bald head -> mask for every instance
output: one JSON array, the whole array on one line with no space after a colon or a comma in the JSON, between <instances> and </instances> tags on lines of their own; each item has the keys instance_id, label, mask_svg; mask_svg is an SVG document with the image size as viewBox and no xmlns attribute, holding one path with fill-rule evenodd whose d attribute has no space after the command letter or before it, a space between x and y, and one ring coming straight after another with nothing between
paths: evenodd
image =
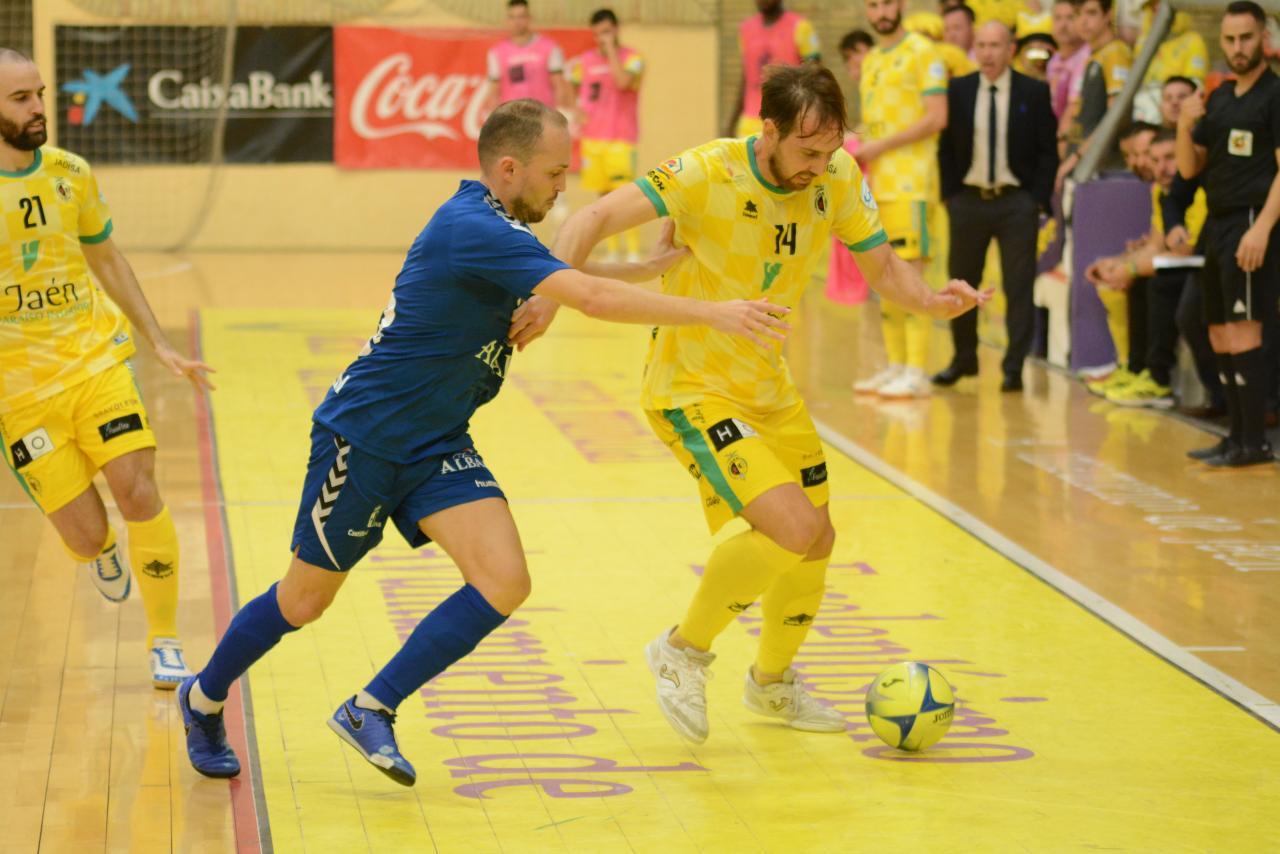
<instances>
[{"instance_id":1,"label":"bald head","mask_svg":"<svg viewBox=\"0 0 1280 854\"><path fill-rule=\"evenodd\" d=\"M21 52L7 48L0 48L0 143L7 147L21 151L35 151L48 140L43 100L44 85L37 67Z\"/></svg>"},{"instance_id":2,"label":"bald head","mask_svg":"<svg viewBox=\"0 0 1280 854\"><path fill-rule=\"evenodd\" d=\"M974 56L984 77L993 81L1000 76L1011 63L1014 55L1014 43L1012 31L1004 23L997 21L988 21L978 28L974 44Z\"/></svg>"}]
</instances>

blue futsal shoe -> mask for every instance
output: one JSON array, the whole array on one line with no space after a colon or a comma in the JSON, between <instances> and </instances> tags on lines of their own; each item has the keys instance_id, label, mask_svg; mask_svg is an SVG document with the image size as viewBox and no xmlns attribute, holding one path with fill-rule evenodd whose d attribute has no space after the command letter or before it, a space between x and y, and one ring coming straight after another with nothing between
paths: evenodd
<instances>
[{"instance_id":1,"label":"blue futsal shoe","mask_svg":"<svg viewBox=\"0 0 1280 854\"><path fill-rule=\"evenodd\" d=\"M189 694L197 676L191 676L183 681L177 691L177 700L183 719L186 735L187 752L192 765L202 775L215 778L229 778L240 774L240 764L233 750L227 741L223 713L206 715L191 709L189 702Z\"/></svg>"},{"instance_id":2,"label":"blue futsal shoe","mask_svg":"<svg viewBox=\"0 0 1280 854\"><path fill-rule=\"evenodd\" d=\"M413 786L416 780L416 773L412 765L400 754L394 735L393 726L396 717L394 713L380 710L372 710L356 706L354 696L339 707L328 721L328 726L342 739L354 748L369 762L397 783L406 786Z\"/></svg>"}]
</instances>

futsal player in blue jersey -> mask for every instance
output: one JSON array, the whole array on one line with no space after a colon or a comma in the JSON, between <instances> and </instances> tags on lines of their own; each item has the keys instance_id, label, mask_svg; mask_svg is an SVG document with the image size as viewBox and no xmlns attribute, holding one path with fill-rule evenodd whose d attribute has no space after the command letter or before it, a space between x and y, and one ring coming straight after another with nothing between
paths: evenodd
<instances>
[{"instance_id":1,"label":"futsal player in blue jersey","mask_svg":"<svg viewBox=\"0 0 1280 854\"><path fill-rule=\"evenodd\" d=\"M781 337L783 310L763 300L704 301L664 295L592 273L608 272L641 281L659 273L682 254L669 247L644 264L571 268L551 255L527 226L544 218L563 189L570 160L570 139L563 115L529 99L502 104L486 121L477 140L483 180L466 182L436 213L412 245L373 336L337 380L313 415L312 446L292 541L293 559L284 578L238 611L202 672L182 682L178 692L190 760L197 771L212 778L236 776L241 765L226 739L222 708L232 683L287 634L318 618L326 610L352 567L381 540L388 520L414 548L435 541L458 565L465 583L421 621L388 665L332 714L328 726L397 784L412 785L417 775L398 749L393 730L396 709L405 698L467 654L527 598L531 584L519 536L502 491L468 436L469 418L498 393L512 360L513 314L522 303L533 307L541 296L603 320L659 326L701 324L758 341Z\"/></svg>"}]
</instances>

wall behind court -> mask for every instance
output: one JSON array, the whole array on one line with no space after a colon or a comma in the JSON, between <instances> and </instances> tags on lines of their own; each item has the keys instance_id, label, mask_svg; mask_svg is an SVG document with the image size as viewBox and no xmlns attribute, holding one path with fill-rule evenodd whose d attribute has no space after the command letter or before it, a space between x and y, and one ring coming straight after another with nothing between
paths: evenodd
<instances>
[{"instance_id":1,"label":"wall behind court","mask_svg":"<svg viewBox=\"0 0 1280 854\"><path fill-rule=\"evenodd\" d=\"M183 241L189 249L276 251L404 249L439 204L472 172L456 170L342 170L328 163L270 164L121 165L103 164L94 168L115 214L116 239L124 248L166 248ZM719 92L717 34L714 24L663 25L627 23L625 4L617 4L624 42L644 54L648 65L641 95L640 168L715 136ZM33 51L48 88L50 122L55 123L58 112L54 61L54 33L57 25L132 25L182 23L224 23L230 3L219 0L185 3L139 0L123 5L112 0L42 0L35 4ZM345 24L407 28L463 28L494 25L489 14L480 22L449 10L460 8L458 3L420 1L381 3L369 0L363 8L377 7L379 14L341 22ZM305 16L328 5L352 8L352 3L241 2L239 25L274 23L261 17L274 8L292 13L290 24L328 23ZM590 200L571 183L569 198L574 207ZM103 13L122 7L148 16L124 18ZM187 10L188 18L156 20L177 8ZM563 27L568 9L559 9L560 18L538 22Z\"/></svg>"}]
</instances>

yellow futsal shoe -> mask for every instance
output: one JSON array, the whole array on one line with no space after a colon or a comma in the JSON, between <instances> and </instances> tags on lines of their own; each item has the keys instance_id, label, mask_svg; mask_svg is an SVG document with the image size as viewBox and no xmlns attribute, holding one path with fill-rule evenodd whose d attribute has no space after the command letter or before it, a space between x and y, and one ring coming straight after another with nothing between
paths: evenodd
<instances>
[{"instance_id":1,"label":"yellow futsal shoe","mask_svg":"<svg viewBox=\"0 0 1280 854\"><path fill-rule=\"evenodd\" d=\"M1125 386L1137 379L1137 375L1125 368L1120 367L1103 377L1095 379L1085 380L1085 386L1090 393L1103 397L1107 396L1108 392Z\"/></svg>"},{"instance_id":2,"label":"yellow futsal shoe","mask_svg":"<svg viewBox=\"0 0 1280 854\"><path fill-rule=\"evenodd\" d=\"M783 681L762 686L756 682L749 667L746 677L743 704L749 710L763 716L782 720L792 728L809 732L832 733L846 731L845 718L836 710L824 705L805 691L800 682L796 681L796 673L790 667L783 673Z\"/></svg>"},{"instance_id":3,"label":"yellow futsal shoe","mask_svg":"<svg viewBox=\"0 0 1280 854\"><path fill-rule=\"evenodd\" d=\"M1159 385L1152 377L1149 371L1144 370L1131 382L1107 391L1104 397L1110 402L1121 406L1154 408L1167 410L1175 406L1171 387Z\"/></svg>"}]
</instances>

